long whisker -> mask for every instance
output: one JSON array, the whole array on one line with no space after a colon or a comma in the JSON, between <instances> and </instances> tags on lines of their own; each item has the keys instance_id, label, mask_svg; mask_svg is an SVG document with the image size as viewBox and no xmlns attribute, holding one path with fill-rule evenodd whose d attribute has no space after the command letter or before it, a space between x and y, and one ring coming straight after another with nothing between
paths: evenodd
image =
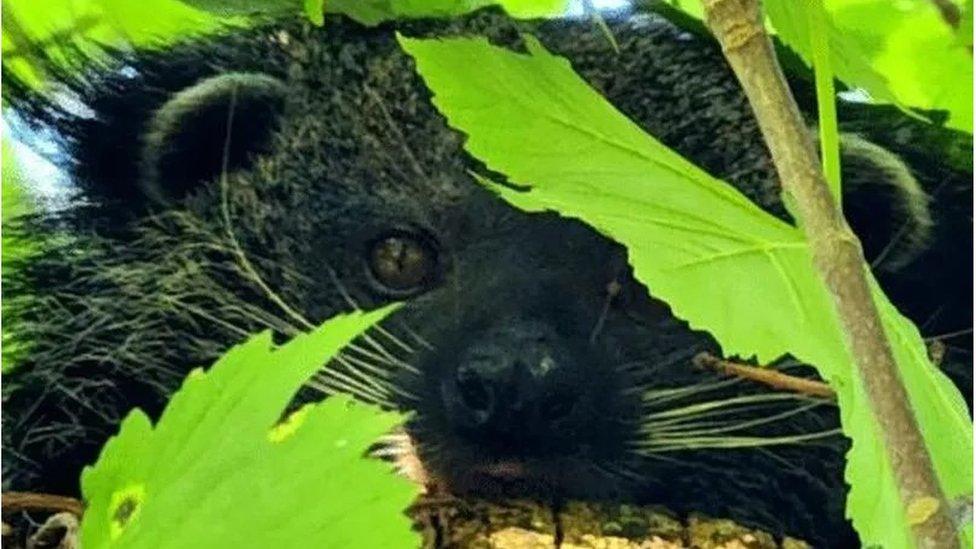
<instances>
[{"instance_id":1,"label":"long whisker","mask_svg":"<svg viewBox=\"0 0 976 549\"><path fill-rule=\"evenodd\" d=\"M379 364L383 364L404 369L416 375L420 374L419 370L409 363L394 357L392 361L387 358L355 344L351 343L346 346L344 350L348 354L353 353L357 353L370 360L372 360Z\"/></svg>"},{"instance_id":2,"label":"long whisker","mask_svg":"<svg viewBox=\"0 0 976 549\"><path fill-rule=\"evenodd\" d=\"M402 323L401 328L410 336L420 345L430 351L433 351L435 348L431 343L407 325Z\"/></svg>"},{"instance_id":3,"label":"long whisker","mask_svg":"<svg viewBox=\"0 0 976 549\"><path fill-rule=\"evenodd\" d=\"M378 341L367 331L359 336L361 340L368 344L371 348L381 355L386 361L393 363L403 362L398 359L398 358L388 351L382 343Z\"/></svg>"},{"instance_id":4,"label":"long whisker","mask_svg":"<svg viewBox=\"0 0 976 549\"><path fill-rule=\"evenodd\" d=\"M340 352L333 358L336 362L345 367L345 371L341 368L331 368L322 373L326 375L343 373L347 373L351 376L367 386L371 387L376 390L379 394L383 394L389 396L388 386L381 385L375 376L371 376L364 373L360 370Z\"/></svg>"},{"instance_id":5,"label":"long whisker","mask_svg":"<svg viewBox=\"0 0 976 549\"><path fill-rule=\"evenodd\" d=\"M391 378L391 372L371 363L368 361L357 358L345 352L341 352L336 355L335 359L345 365L351 368L361 368L372 373L379 378L385 381L389 381Z\"/></svg>"},{"instance_id":6,"label":"long whisker","mask_svg":"<svg viewBox=\"0 0 976 549\"><path fill-rule=\"evenodd\" d=\"M266 295L273 302L286 314L306 329L313 329L314 325L300 313L287 304L265 281L252 265L238 240L234 231L229 200L228 168L232 131L237 99L237 92L236 87L232 92L227 119L227 126L228 130L224 140L220 182L221 204L221 214L225 225L226 235L236 258L249 277Z\"/></svg>"},{"instance_id":7,"label":"long whisker","mask_svg":"<svg viewBox=\"0 0 976 549\"><path fill-rule=\"evenodd\" d=\"M376 324L373 328L378 333L384 336L397 346L404 350L408 355L416 352L415 348L409 345L395 335L380 324Z\"/></svg>"},{"instance_id":8,"label":"long whisker","mask_svg":"<svg viewBox=\"0 0 976 549\"><path fill-rule=\"evenodd\" d=\"M770 416L712 428L703 428L701 423L676 424L668 428L654 430L654 439L662 438L661 435L668 436L689 436L712 435L744 430L753 427L775 423L829 403L825 402L814 402Z\"/></svg>"},{"instance_id":9,"label":"long whisker","mask_svg":"<svg viewBox=\"0 0 976 549\"><path fill-rule=\"evenodd\" d=\"M355 380L336 370L332 370L327 376L320 373L307 382L306 386L319 391L327 396L338 392L351 395L362 401L392 408L393 404L389 400L388 396L369 387L364 386Z\"/></svg>"},{"instance_id":10,"label":"long whisker","mask_svg":"<svg viewBox=\"0 0 976 549\"><path fill-rule=\"evenodd\" d=\"M704 393L726 388L741 382L741 378L730 378L725 380L705 382L691 385L685 387L647 391L643 393L643 402L646 408L656 408L664 404L685 398L690 395L694 395L698 396Z\"/></svg>"},{"instance_id":11,"label":"long whisker","mask_svg":"<svg viewBox=\"0 0 976 549\"><path fill-rule=\"evenodd\" d=\"M759 447L783 445L794 445L835 436L842 433L841 429L837 428L824 431L803 434L774 437L708 437L663 439L645 445L637 452L666 452L707 448L712 449L753 448Z\"/></svg>"},{"instance_id":12,"label":"long whisker","mask_svg":"<svg viewBox=\"0 0 976 549\"><path fill-rule=\"evenodd\" d=\"M643 417L650 422L656 420L698 415L708 411L737 406L741 404L764 403L787 400L809 400L808 398L793 394L772 393L766 394L747 395L734 397L721 400L697 403L679 408L647 414Z\"/></svg>"}]
</instances>

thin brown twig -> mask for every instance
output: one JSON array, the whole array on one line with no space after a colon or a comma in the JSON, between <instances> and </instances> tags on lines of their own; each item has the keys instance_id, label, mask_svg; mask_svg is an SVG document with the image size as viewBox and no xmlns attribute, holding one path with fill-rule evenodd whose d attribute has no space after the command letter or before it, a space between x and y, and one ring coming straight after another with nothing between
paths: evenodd
<instances>
[{"instance_id":1,"label":"thin brown twig","mask_svg":"<svg viewBox=\"0 0 976 549\"><path fill-rule=\"evenodd\" d=\"M810 134L786 82L763 24L763 15L758 0L702 0L706 23L718 40L751 105L785 191L792 196L812 251L815 265L830 294L874 418L878 425L903 508L916 509L925 502L926 515L910 524L917 546L923 548L943 548L958 547L955 529L929 454L921 434L868 284L861 245L844 218L826 183Z\"/></svg>"},{"instance_id":2,"label":"thin brown twig","mask_svg":"<svg viewBox=\"0 0 976 549\"><path fill-rule=\"evenodd\" d=\"M4 514L21 511L69 512L79 517L83 515L84 507L83 502L75 498L50 494L27 492L4 492L0 498L2 510Z\"/></svg>"},{"instance_id":3,"label":"thin brown twig","mask_svg":"<svg viewBox=\"0 0 976 549\"><path fill-rule=\"evenodd\" d=\"M693 358L693 362L697 367L711 369L726 375L737 377L766 385L774 389L833 399L837 396L833 389L827 384L821 381L793 376L768 367L755 366L743 364L721 359L704 351Z\"/></svg>"}]
</instances>

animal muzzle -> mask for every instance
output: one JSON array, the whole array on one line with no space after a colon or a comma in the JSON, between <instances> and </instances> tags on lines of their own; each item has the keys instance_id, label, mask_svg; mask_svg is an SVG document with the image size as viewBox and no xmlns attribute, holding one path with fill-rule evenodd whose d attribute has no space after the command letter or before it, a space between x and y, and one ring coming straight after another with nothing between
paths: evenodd
<instances>
[{"instance_id":1,"label":"animal muzzle","mask_svg":"<svg viewBox=\"0 0 976 549\"><path fill-rule=\"evenodd\" d=\"M441 396L449 421L459 434L485 447L498 449L502 454L521 454L539 446L547 440L552 442L565 437L567 428L574 421L584 388L582 367L560 335L543 322L514 318L484 332L458 356L454 368L445 369L440 384Z\"/></svg>"}]
</instances>

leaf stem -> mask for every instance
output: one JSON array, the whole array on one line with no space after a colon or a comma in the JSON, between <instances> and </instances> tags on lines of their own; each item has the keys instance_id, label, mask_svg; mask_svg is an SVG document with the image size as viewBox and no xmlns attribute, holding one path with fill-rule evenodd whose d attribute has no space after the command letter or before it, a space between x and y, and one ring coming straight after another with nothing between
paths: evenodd
<instances>
[{"instance_id":1,"label":"leaf stem","mask_svg":"<svg viewBox=\"0 0 976 549\"><path fill-rule=\"evenodd\" d=\"M815 79L821 159L826 180L839 207L842 203L840 154L839 156L839 137L837 121L835 92L831 59L831 49L826 21L826 14L821 0L811 0L806 7L808 18L809 35Z\"/></svg>"}]
</instances>

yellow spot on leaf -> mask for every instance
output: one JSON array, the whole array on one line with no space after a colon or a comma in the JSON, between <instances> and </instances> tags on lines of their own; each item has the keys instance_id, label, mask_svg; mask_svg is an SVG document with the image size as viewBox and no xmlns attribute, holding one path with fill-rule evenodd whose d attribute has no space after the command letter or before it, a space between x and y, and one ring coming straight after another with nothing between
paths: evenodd
<instances>
[{"instance_id":1,"label":"yellow spot on leaf","mask_svg":"<svg viewBox=\"0 0 976 549\"><path fill-rule=\"evenodd\" d=\"M273 443L279 443L292 436L303 423L307 415L311 405L307 404L303 407L287 416L283 421L273 427L268 433L268 440Z\"/></svg>"}]
</instances>

